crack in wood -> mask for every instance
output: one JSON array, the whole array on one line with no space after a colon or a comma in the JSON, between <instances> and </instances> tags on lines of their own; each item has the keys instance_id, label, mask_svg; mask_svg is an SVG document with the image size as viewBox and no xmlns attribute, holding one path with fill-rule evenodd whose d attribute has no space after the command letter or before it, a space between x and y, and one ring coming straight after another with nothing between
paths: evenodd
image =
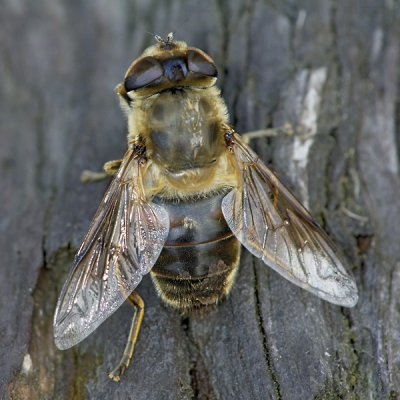
<instances>
[{"instance_id":1,"label":"crack in wood","mask_svg":"<svg viewBox=\"0 0 400 400\"><path fill-rule=\"evenodd\" d=\"M259 291L258 289L259 285L259 281L256 266L253 258L254 283L254 287L256 319L257 319L262 339L262 344L264 352L266 364L267 364L269 373L274 384L278 399L282 399L282 396L280 388L280 384L276 374L275 367L270 353L268 340L266 332L264 328L264 321L261 308L262 308Z\"/></svg>"}]
</instances>

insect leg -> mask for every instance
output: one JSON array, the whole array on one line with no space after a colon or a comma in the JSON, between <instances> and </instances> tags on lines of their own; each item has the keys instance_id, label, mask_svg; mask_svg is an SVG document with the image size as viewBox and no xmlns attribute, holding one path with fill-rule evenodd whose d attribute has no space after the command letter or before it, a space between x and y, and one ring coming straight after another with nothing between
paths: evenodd
<instances>
[{"instance_id":1,"label":"insect leg","mask_svg":"<svg viewBox=\"0 0 400 400\"><path fill-rule=\"evenodd\" d=\"M133 316L129 334L126 346L124 350L122 358L117 366L109 375L110 378L116 380L114 381L119 381L121 376L129 365L134 349L135 344L139 333L140 328L144 313L144 303L142 299L135 290L127 299L131 303L135 310Z\"/></svg>"},{"instance_id":2,"label":"insect leg","mask_svg":"<svg viewBox=\"0 0 400 400\"><path fill-rule=\"evenodd\" d=\"M99 172L88 170L84 170L81 175L80 180L83 182L90 182L102 180L106 178L111 175L114 175L118 170L122 162L122 159L118 160L113 160L105 163L103 167L104 172Z\"/></svg>"},{"instance_id":3,"label":"insect leg","mask_svg":"<svg viewBox=\"0 0 400 400\"><path fill-rule=\"evenodd\" d=\"M118 159L120 160L113 160L105 163L103 167L103 169L107 175L114 175L118 170L122 162L122 159Z\"/></svg>"},{"instance_id":4,"label":"insect leg","mask_svg":"<svg viewBox=\"0 0 400 400\"><path fill-rule=\"evenodd\" d=\"M272 128L260 130L249 132L242 134L241 135L246 144L249 144L250 140L255 138L268 137L273 137L291 135L293 134L292 126L289 124L285 124L285 125L274 128Z\"/></svg>"}]
</instances>

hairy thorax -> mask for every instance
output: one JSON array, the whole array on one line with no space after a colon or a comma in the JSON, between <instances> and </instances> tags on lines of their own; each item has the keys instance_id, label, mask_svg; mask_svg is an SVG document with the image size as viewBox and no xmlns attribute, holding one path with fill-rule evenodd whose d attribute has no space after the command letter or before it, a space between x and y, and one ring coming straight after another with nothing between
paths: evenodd
<instances>
[{"instance_id":1,"label":"hairy thorax","mask_svg":"<svg viewBox=\"0 0 400 400\"><path fill-rule=\"evenodd\" d=\"M144 97L138 97L133 100L135 104L134 111L129 117L130 132L138 132L145 142L146 148L147 163L145 176L146 186L149 190L149 197L158 196L185 198L193 196L201 196L225 189L234 187L237 179L226 146L222 127L226 122L226 107L219 95L219 90L214 87L195 89L186 87L169 89L153 95ZM128 140L134 140L133 136Z\"/></svg>"}]
</instances>

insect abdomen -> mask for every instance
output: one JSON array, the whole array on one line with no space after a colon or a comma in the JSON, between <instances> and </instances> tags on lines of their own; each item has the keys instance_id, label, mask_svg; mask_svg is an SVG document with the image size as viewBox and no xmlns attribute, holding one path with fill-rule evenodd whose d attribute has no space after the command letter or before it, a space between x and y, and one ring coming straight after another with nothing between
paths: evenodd
<instances>
[{"instance_id":1,"label":"insect abdomen","mask_svg":"<svg viewBox=\"0 0 400 400\"><path fill-rule=\"evenodd\" d=\"M170 215L170 229L168 238L157 262L151 271L151 275L158 292L167 303L184 312L208 307L214 304L227 295L234 281L240 257L240 243L232 234L221 212L221 202L226 193L189 202L180 202L166 201L156 197L153 201L162 205Z\"/></svg>"}]
</instances>

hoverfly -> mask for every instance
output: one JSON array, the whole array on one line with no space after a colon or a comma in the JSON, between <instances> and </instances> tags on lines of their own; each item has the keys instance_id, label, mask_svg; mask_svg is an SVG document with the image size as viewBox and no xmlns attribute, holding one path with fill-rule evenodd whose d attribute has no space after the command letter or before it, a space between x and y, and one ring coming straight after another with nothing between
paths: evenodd
<instances>
[{"instance_id":1,"label":"hoverfly","mask_svg":"<svg viewBox=\"0 0 400 400\"><path fill-rule=\"evenodd\" d=\"M127 345L120 363L108 376L118 381L130 361L144 312L144 303L135 290L144 274L150 273L158 293L166 303L184 313L196 310L207 310L228 295L237 274L240 257L241 245L288 280L329 302L352 308L358 301L357 285L346 272L341 257L332 241L301 204L249 147L228 123L227 109L216 85L217 70L211 58L203 52L180 41L174 41L171 33L165 41L156 35L158 43L148 48L128 69L124 82L116 87L122 108L128 119L128 149L121 161L107 163L104 167L115 174L77 254L59 298L54 319L55 344L61 349L67 349L87 337L128 298L135 310Z\"/></svg>"}]
</instances>

